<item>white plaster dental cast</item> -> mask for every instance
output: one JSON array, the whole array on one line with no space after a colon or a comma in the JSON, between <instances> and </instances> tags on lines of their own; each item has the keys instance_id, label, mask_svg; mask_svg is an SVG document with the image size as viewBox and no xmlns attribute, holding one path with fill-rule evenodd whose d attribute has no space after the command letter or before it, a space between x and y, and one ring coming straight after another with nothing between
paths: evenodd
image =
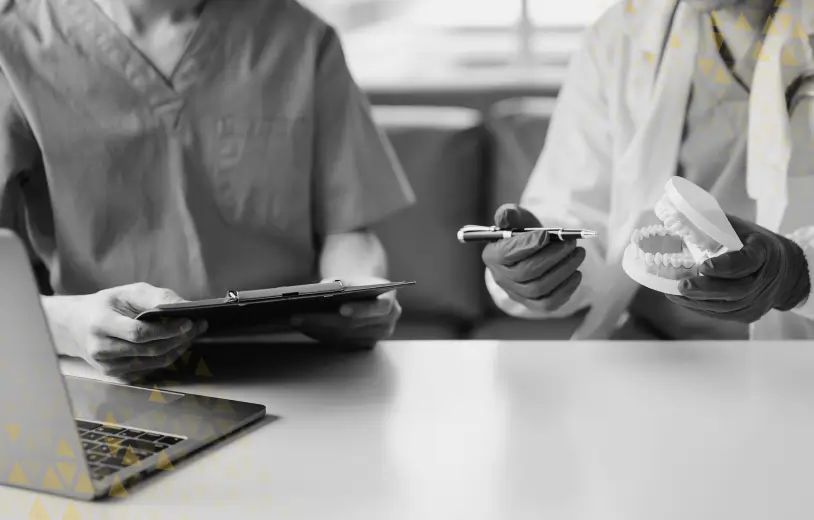
<instances>
[{"instance_id":1,"label":"white plaster dental cast","mask_svg":"<svg viewBox=\"0 0 814 520\"><path fill-rule=\"evenodd\" d=\"M681 177L672 177L665 186L665 193L654 208L654 213L662 224L643 227L634 231L623 259L623 269L629 277L641 285L665 294L680 295L678 287L682 279L699 275L698 268L705 260L719 256L727 252L740 250L743 245L715 198L697 185Z\"/></svg>"}]
</instances>

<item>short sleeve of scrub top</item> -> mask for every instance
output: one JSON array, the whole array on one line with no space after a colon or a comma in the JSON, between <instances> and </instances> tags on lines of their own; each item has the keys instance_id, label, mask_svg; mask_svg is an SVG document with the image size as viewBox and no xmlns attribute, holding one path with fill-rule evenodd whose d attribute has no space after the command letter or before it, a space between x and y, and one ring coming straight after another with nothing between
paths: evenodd
<instances>
[{"instance_id":1,"label":"short sleeve of scrub top","mask_svg":"<svg viewBox=\"0 0 814 520\"><path fill-rule=\"evenodd\" d=\"M382 135L373 120L368 102L349 72L339 38L333 30L329 28L321 44L315 91L315 147L314 156L315 208L315 231L321 235L345 232L366 227L413 202L414 196L402 172L389 143Z\"/></svg>"}]
</instances>

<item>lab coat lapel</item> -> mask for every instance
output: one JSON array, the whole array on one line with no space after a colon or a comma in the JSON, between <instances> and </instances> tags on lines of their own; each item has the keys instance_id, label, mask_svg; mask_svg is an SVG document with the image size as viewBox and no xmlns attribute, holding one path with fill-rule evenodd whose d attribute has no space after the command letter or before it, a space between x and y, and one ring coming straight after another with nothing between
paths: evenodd
<instances>
[{"instance_id":1,"label":"lab coat lapel","mask_svg":"<svg viewBox=\"0 0 814 520\"><path fill-rule=\"evenodd\" d=\"M789 80L789 69L796 73L800 68L814 70L814 57L808 36L814 32L814 8L809 0L784 0L766 30L766 35L756 68L750 100L749 137L747 164L747 190L751 198L756 201L758 224L775 232L779 231L788 203L788 171L792 149L792 139L789 113L786 101L786 90Z\"/></svg>"},{"instance_id":2,"label":"lab coat lapel","mask_svg":"<svg viewBox=\"0 0 814 520\"><path fill-rule=\"evenodd\" d=\"M620 260L631 234L639 223L644 212L652 209L662 193L664 184L676 171L697 52L699 47L701 19L697 11L682 2L676 11L671 27L669 23L673 10L665 9L640 21L648 26L639 26L638 50L633 51L632 60L642 59L658 71L651 97L643 99L642 106L646 111L628 145L616 159L612 191L607 260L610 266L608 284L598 297L601 301L595 303L581 326L574 334L573 339L608 338L625 311L638 286L621 271ZM652 63L651 53L658 59L663 45L665 51L659 63Z\"/></svg>"}]
</instances>

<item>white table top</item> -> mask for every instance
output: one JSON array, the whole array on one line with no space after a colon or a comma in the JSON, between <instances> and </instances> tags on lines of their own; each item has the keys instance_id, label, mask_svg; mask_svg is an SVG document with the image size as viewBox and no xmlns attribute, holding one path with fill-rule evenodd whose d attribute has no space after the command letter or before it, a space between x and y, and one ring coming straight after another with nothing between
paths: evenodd
<instances>
[{"instance_id":1,"label":"white table top","mask_svg":"<svg viewBox=\"0 0 814 520\"><path fill-rule=\"evenodd\" d=\"M425 519L565 520L814 519L814 343L726 343L392 342L370 353L347 355L266 356L263 344L242 348L243 362L230 365L216 358L205 358L214 377L170 386L182 390L264 403L280 419L209 451L132 490L128 498L93 503L73 502L73 516L65 516L68 500L0 487L0 518L93 520L164 519L408 520ZM37 499L48 516L28 516ZM66 363L66 372L82 375L82 366Z\"/></svg>"}]
</instances>

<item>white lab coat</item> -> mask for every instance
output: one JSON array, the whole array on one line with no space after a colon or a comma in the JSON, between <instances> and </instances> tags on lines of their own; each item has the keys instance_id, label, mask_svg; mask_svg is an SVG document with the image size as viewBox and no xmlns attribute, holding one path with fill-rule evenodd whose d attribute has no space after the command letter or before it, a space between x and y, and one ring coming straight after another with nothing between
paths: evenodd
<instances>
[{"instance_id":1,"label":"white lab coat","mask_svg":"<svg viewBox=\"0 0 814 520\"><path fill-rule=\"evenodd\" d=\"M553 313L543 314L514 303L496 284L487 269L486 285L498 306L510 315L531 319L566 316L590 306L590 312L573 339L608 338L621 320L638 286L621 270L621 257L632 232L661 196L666 180L676 172L690 86L693 66L699 33L698 14L682 4L673 19L674 1L627 0L614 6L586 31L584 45L571 62L569 74L561 91L542 154L520 203L536 214L544 224L596 229L601 238L582 242L588 253L582 268L583 282L568 304ZM791 115L783 108L785 87L796 76L814 74L814 57L809 36L814 34L814 3L809 0L786 0L779 8L763 47L768 54L757 64L750 99L750 128L741 145L746 173L749 195L756 203L758 224L796 240L806 254L810 273L814 276L814 76L801 85L793 101ZM772 311L750 328L752 339L814 339L814 295L798 308L788 312ZM778 66L787 52L797 58ZM772 128L771 138L762 132Z\"/></svg>"}]
</instances>

